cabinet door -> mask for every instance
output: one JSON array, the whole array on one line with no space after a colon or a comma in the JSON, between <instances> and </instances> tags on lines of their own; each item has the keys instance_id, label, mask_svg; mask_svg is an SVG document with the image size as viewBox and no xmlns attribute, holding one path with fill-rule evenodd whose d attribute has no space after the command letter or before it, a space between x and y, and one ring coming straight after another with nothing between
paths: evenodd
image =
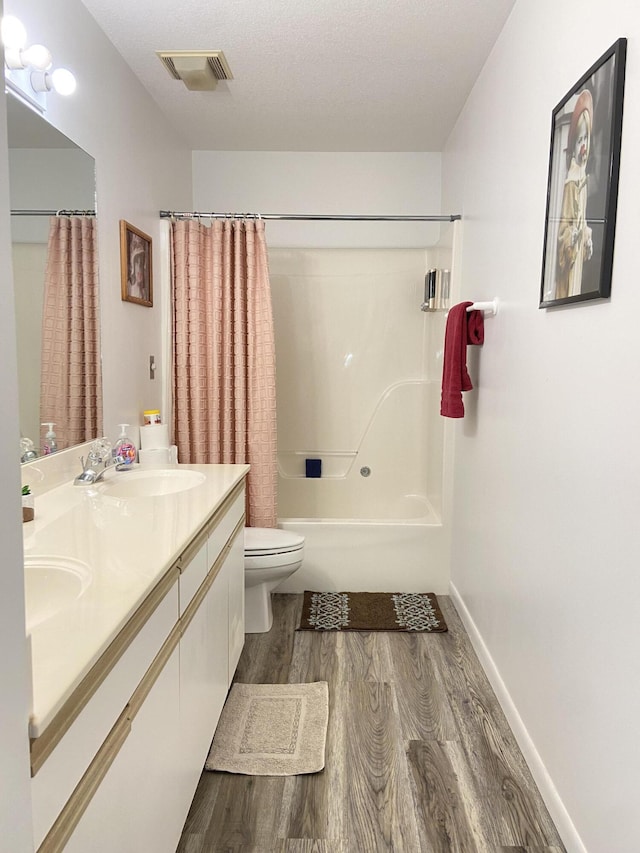
<instances>
[{"instance_id":1,"label":"cabinet door","mask_svg":"<svg viewBox=\"0 0 640 853\"><path fill-rule=\"evenodd\" d=\"M140 853L147 850L156 853L174 853L178 845L184 818L173 793L179 756L178 730L179 720L179 657L177 647L163 669L133 721L131 730L65 848L65 853Z\"/></svg>"},{"instance_id":2,"label":"cabinet door","mask_svg":"<svg viewBox=\"0 0 640 853\"><path fill-rule=\"evenodd\" d=\"M244 644L245 637L244 622L244 601L245 587L244 564L244 528L236 535L231 549L225 562L224 570L227 577L229 608L229 648L228 685L232 681Z\"/></svg>"},{"instance_id":3,"label":"cabinet door","mask_svg":"<svg viewBox=\"0 0 640 853\"><path fill-rule=\"evenodd\" d=\"M181 755L181 780L179 786L179 794L185 807L185 817L203 767L228 690L228 597L226 575L221 571L214 581L208 593L188 625L180 642L180 737L182 742Z\"/></svg>"}]
</instances>

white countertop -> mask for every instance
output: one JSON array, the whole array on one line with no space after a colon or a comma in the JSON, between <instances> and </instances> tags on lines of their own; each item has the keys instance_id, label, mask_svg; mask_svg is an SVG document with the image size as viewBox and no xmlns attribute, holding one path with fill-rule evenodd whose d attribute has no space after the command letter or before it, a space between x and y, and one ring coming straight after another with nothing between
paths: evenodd
<instances>
[{"instance_id":1,"label":"white countertop","mask_svg":"<svg viewBox=\"0 0 640 853\"><path fill-rule=\"evenodd\" d=\"M99 483L94 486L77 486L67 483L36 497L34 521L23 524L25 558L68 558L81 561L89 567L92 581L80 597L51 618L34 626L31 633L33 697L30 733L33 738L40 735L75 688L163 575L177 559L191 539L249 470L249 465L188 465L164 466L200 472L206 476L202 483L187 490L157 497L115 498ZM127 478L128 472L108 471L104 479Z\"/></svg>"}]
</instances>

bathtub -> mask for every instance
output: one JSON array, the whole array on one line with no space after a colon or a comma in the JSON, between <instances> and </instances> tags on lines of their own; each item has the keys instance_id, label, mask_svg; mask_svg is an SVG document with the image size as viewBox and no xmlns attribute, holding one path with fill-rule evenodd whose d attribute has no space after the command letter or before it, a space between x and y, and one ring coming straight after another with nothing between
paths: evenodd
<instances>
[{"instance_id":1,"label":"bathtub","mask_svg":"<svg viewBox=\"0 0 640 853\"><path fill-rule=\"evenodd\" d=\"M442 594L448 591L447 527L442 524L443 429L439 411L440 387L434 383L408 380L387 388L376 406L362 439L355 442L352 452L279 452L279 526L305 536L305 556L301 568L278 589L283 592L299 592L309 588L325 591L430 591ZM305 478L301 468L306 456L322 459L322 478Z\"/></svg>"},{"instance_id":2,"label":"bathtub","mask_svg":"<svg viewBox=\"0 0 640 853\"><path fill-rule=\"evenodd\" d=\"M326 591L351 591L430 592L448 594L448 572L446 530L437 514L423 502L423 515L414 518L373 520L349 519L286 518L279 519L279 527L305 536L305 556L301 568L278 588L278 592L301 592L306 589Z\"/></svg>"}]
</instances>

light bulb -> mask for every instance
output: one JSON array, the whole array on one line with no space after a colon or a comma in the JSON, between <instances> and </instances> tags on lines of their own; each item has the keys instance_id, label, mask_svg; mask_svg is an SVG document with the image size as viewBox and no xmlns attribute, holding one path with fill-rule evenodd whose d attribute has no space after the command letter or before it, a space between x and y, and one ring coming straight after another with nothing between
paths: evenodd
<instances>
[{"instance_id":1,"label":"light bulb","mask_svg":"<svg viewBox=\"0 0 640 853\"><path fill-rule=\"evenodd\" d=\"M7 15L2 18L0 26L0 31L3 45L7 48L12 49L20 49L24 47L26 43L27 35L25 28L19 19L14 16Z\"/></svg>"},{"instance_id":2,"label":"light bulb","mask_svg":"<svg viewBox=\"0 0 640 853\"><path fill-rule=\"evenodd\" d=\"M21 58L25 66L29 65L36 69L43 71L47 70L52 65L52 57L50 51L43 45L35 44L21 51Z\"/></svg>"},{"instance_id":3,"label":"light bulb","mask_svg":"<svg viewBox=\"0 0 640 853\"><path fill-rule=\"evenodd\" d=\"M76 88L76 79L72 72L64 68L57 68L50 74L53 87L57 93L65 96L73 94Z\"/></svg>"}]
</instances>

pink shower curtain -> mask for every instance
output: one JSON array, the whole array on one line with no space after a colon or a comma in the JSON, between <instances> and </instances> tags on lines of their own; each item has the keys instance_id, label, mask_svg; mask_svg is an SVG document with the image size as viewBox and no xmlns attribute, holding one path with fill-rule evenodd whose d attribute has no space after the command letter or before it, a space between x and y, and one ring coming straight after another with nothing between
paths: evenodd
<instances>
[{"instance_id":1,"label":"pink shower curtain","mask_svg":"<svg viewBox=\"0 0 640 853\"><path fill-rule=\"evenodd\" d=\"M275 348L264 222L257 220L214 220L210 227L194 221L179 221L172 224L174 438L181 463L248 463L251 467L248 479L247 525L275 527L277 523Z\"/></svg>"},{"instance_id":2,"label":"pink shower curtain","mask_svg":"<svg viewBox=\"0 0 640 853\"><path fill-rule=\"evenodd\" d=\"M90 440L102 434L102 390L100 353L99 286L96 231L96 219L87 217L51 217L46 267L43 311L40 422L54 422L59 449Z\"/></svg>"}]
</instances>

